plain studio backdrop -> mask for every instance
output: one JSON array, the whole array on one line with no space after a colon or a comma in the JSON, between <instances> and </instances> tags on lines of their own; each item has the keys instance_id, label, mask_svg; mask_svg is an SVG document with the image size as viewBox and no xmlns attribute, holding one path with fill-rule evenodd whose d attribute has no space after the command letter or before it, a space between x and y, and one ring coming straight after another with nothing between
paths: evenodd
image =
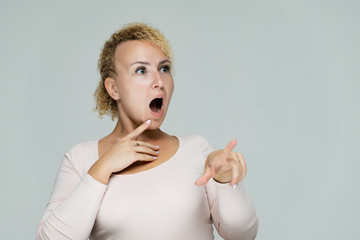
<instances>
[{"instance_id":1,"label":"plain studio backdrop","mask_svg":"<svg viewBox=\"0 0 360 240\"><path fill-rule=\"evenodd\" d=\"M142 1L1 1L0 5L1 137L1 174L0 239L34 239L36 229L51 193L57 170L64 154L76 143L98 139L109 133L116 124L107 117L101 120L93 111L94 103L92 95L99 79L97 60L103 45L113 32L127 22L144 21L160 29L171 42L175 56L175 90L169 112L162 128L173 135L196 134L206 137L215 148L223 148L234 136L239 141L235 151L243 152L248 165L248 174L245 181L260 217L260 227L257 239L265 240L342 239L360 239L359 221L360 145L360 72L359 1L304 0L300 1L279 0L225 1Z\"/></svg>"}]
</instances>

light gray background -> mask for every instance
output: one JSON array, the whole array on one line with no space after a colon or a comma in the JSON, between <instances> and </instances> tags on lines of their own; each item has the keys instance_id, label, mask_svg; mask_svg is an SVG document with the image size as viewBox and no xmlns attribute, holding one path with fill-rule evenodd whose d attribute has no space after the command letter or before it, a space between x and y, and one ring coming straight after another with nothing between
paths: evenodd
<instances>
[{"instance_id":1,"label":"light gray background","mask_svg":"<svg viewBox=\"0 0 360 240\"><path fill-rule=\"evenodd\" d=\"M248 164L248 175L245 182L260 216L260 229L257 239L275 240L332 239L358 239L360 235L359 221L360 143L359 79L360 53L359 15L360 7L359 1L335 1L317 0L289 1L285 0L219 1L142 1L0 1L1 42L0 46L1 96L1 174L0 239L35 239L35 231L50 195L57 170L64 153L76 143L100 138L112 130L114 123L108 118L100 120L92 110L94 106L92 95L98 82L97 59L104 42L113 32L125 23L136 21L145 21L159 28L171 41L176 58L175 93L163 129L172 134L198 134L208 138L215 148L224 147L231 138L236 137L239 143L236 149L244 154Z\"/></svg>"}]
</instances>

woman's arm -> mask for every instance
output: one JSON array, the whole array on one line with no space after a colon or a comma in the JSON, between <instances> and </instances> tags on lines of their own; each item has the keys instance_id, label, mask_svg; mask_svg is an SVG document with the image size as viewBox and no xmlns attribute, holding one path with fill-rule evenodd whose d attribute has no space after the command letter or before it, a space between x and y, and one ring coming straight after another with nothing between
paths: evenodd
<instances>
[{"instance_id":1,"label":"woman's arm","mask_svg":"<svg viewBox=\"0 0 360 240\"><path fill-rule=\"evenodd\" d=\"M237 140L233 140L222 150L213 151L211 146L204 138L201 148L205 159L204 174L194 183L200 186L205 184L212 220L219 234L225 239L250 240L255 239L258 228L258 219L256 211L242 181L246 174L247 169L245 160L241 154L232 152Z\"/></svg>"},{"instance_id":2,"label":"woman's arm","mask_svg":"<svg viewBox=\"0 0 360 240\"><path fill-rule=\"evenodd\" d=\"M93 227L98 210L112 173L120 171L124 169L136 161L155 161L158 154L159 147L146 142L133 140L150 126L150 121L145 122L116 143L90 167L89 172L82 177L74 165L75 160L72 160L66 155L59 170L52 195L37 231L37 239L87 239ZM85 154L81 151L80 155Z\"/></svg>"},{"instance_id":3,"label":"woman's arm","mask_svg":"<svg viewBox=\"0 0 360 240\"><path fill-rule=\"evenodd\" d=\"M219 235L228 240L234 239L239 240L250 240L255 239L258 228L258 219L256 211L252 203L252 201L243 183L244 182L239 182L237 187L234 189L227 184L218 183L211 179L206 185L207 194L213 223L219 234Z\"/></svg>"},{"instance_id":4,"label":"woman's arm","mask_svg":"<svg viewBox=\"0 0 360 240\"><path fill-rule=\"evenodd\" d=\"M54 239L74 239L79 240L88 238L91 232L99 207L107 186L97 181L87 174L82 178L78 174L69 158L65 156L57 175L51 199L47 205L46 210L44 214L37 230L37 240Z\"/></svg>"}]
</instances>

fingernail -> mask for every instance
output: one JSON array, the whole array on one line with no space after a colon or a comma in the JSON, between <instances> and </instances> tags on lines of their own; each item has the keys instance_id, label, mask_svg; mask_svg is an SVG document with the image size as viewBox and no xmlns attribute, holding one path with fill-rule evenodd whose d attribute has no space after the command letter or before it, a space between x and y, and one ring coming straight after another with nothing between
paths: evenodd
<instances>
[{"instance_id":1,"label":"fingernail","mask_svg":"<svg viewBox=\"0 0 360 240\"><path fill-rule=\"evenodd\" d=\"M147 122L146 123L148 124L152 121L150 119L145 121Z\"/></svg>"},{"instance_id":2,"label":"fingernail","mask_svg":"<svg viewBox=\"0 0 360 240\"><path fill-rule=\"evenodd\" d=\"M237 186L237 184L234 184L232 187L234 190Z\"/></svg>"},{"instance_id":3,"label":"fingernail","mask_svg":"<svg viewBox=\"0 0 360 240\"><path fill-rule=\"evenodd\" d=\"M155 161L157 158L157 157L153 157Z\"/></svg>"},{"instance_id":4,"label":"fingernail","mask_svg":"<svg viewBox=\"0 0 360 240\"><path fill-rule=\"evenodd\" d=\"M160 148L157 144L155 147L159 149Z\"/></svg>"},{"instance_id":5,"label":"fingernail","mask_svg":"<svg viewBox=\"0 0 360 240\"><path fill-rule=\"evenodd\" d=\"M159 152L158 151L154 152L158 155L159 155Z\"/></svg>"}]
</instances>

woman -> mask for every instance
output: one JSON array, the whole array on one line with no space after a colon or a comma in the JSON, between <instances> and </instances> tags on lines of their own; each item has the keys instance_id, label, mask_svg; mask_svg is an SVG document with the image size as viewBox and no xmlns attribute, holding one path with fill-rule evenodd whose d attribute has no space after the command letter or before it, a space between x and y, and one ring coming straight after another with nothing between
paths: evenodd
<instances>
[{"instance_id":1,"label":"woman","mask_svg":"<svg viewBox=\"0 0 360 240\"><path fill-rule=\"evenodd\" d=\"M254 239L257 232L258 221L256 212L241 181L246 175L246 164L241 154L232 152L237 140L232 140L225 149L214 151L206 140L199 136L172 136L160 130L168 108L174 87L173 79L171 74L172 56L168 42L159 31L147 25L135 23L126 26L114 34L105 44L99 60L101 80L95 94L97 107L100 117L107 113L118 120L116 126L110 134L100 140L76 145L66 154L58 173L52 195L37 231L37 239L169 239L206 240L213 239L212 223L224 239Z\"/></svg>"}]
</instances>

